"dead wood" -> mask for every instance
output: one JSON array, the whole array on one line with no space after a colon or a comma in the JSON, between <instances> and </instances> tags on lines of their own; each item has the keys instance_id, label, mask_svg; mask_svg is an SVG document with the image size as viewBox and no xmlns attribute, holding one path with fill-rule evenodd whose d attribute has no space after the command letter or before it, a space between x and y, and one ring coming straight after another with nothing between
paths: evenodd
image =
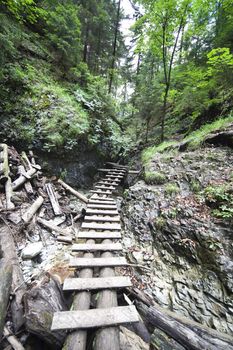
<instances>
[{"instance_id":1,"label":"dead wood","mask_svg":"<svg viewBox=\"0 0 233 350\"><path fill-rule=\"evenodd\" d=\"M30 181L26 181L24 184L24 189L25 187L26 192L28 195L32 195L33 193L33 189L31 184ZM26 177L26 171L23 165L19 165L21 166L18 166L18 172L21 176L22 175Z\"/></svg>"},{"instance_id":2,"label":"dead wood","mask_svg":"<svg viewBox=\"0 0 233 350\"><path fill-rule=\"evenodd\" d=\"M39 196L34 202L26 211L22 216L22 219L25 224L28 224L31 220L37 211L41 206L43 204L44 198L41 196Z\"/></svg>"},{"instance_id":3,"label":"dead wood","mask_svg":"<svg viewBox=\"0 0 233 350\"><path fill-rule=\"evenodd\" d=\"M18 189L20 187L27 181L29 180L27 179L30 179L36 174L37 170L37 169L33 167L34 168L29 169L24 175L20 175L12 184L12 187L14 191Z\"/></svg>"},{"instance_id":4,"label":"dead wood","mask_svg":"<svg viewBox=\"0 0 233 350\"><path fill-rule=\"evenodd\" d=\"M13 320L14 330L16 331L23 325L24 321L24 317L22 300L23 296L26 291L26 286L24 282L23 275L20 267L15 245L12 233L9 228L5 225L1 225L0 230L0 246L4 254L6 265L13 269L13 273L12 274L11 293L13 297L11 304L12 322Z\"/></svg>"},{"instance_id":5,"label":"dead wood","mask_svg":"<svg viewBox=\"0 0 233 350\"><path fill-rule=\"evenodd\" d=\"M5 322L5 318L7 313L7 308L10 295L11 286L12 282L12 265L8 263L7 259L6 259L2 257L0 259L0 282L1 280L0 287L0 340L1 338ZM0 251L0 254L2 254L2 251ZM0 247L1 249L1 244Z\"/></svg>"},{"instance_id":6,"label":"dead wood","mask_svg":"<svg viewBox=\"0 0 233 350\"><path fill-rule=\"evenodd\" d=\"M25 350L25 349L16 337L16 336L9 331L7 327L4 327L3 335L7 338L8 343L11 345L14 350Z\"/></svg>"},{"instance_id":7,"label":"dead wood","mask_svg":"<svg viewBox=\"0 0 233 350\"><path fill-rule=\"evenodd\" d=\"M12 188L12 184L11 179L9 175L10 173L8 159L8 146L5 144L1 144L0 164L0 174L1 174L0 178L0 182L5 184L6 205L6 209L9 210L14 209L15 207L14 203L12 201L12 197L13 193Z\"/></svg>"},{"instance_id":8,"label":"dead wood","mask_svg":"<svg viewBox=\"0 0 233 350\"><path fill-rule=\"evenodd\" d=\"M51 222L38 217L37 220L37 222L46 228L59 234L60 235L67 237L71 237L70 235L72 231L70 228L63 229L52 223Z\"/></svg>"},{"instance_id":9,"label":"dead wood","mask_svg":"<svg viewBox=\"0 0 233 350\"><path fill-rule=\"evenodd\" d=\"M29 332L34 334L40 338L47 343L59 349L60 349L62 345L65 338L66 333L63 331L51 331L51 326L52 322L53 314L58 311L64 311L68 309L64 301L62 291L61 285L58 281L48 274L47 273L39 283L28 292L24 296L25 309L26 327Z\"/></svg>"},{"instance_id":10,"label":"dead wood","mask_svg":"<svg viewBox=\"0 0 233 350\"><path fill-rule=\"evenodd\" d=\"M56 194L51 183L45 185L46 190L51 204L55 215L61 215L63 214L59 204L58 201Z\"/></svg>"},{"instance_id":11,"label":"dead wood","mask_svg":"<svg viewBox=\"0 0 233 350\"><path fill-rule=\"evenodd\" d=\"M87 203L88 203L88 198L83 195L74 189L70 186L68 185L60 179L58 181L59 185L60 184L68 191L84 202Z\"/></svg>"}]
</instances>

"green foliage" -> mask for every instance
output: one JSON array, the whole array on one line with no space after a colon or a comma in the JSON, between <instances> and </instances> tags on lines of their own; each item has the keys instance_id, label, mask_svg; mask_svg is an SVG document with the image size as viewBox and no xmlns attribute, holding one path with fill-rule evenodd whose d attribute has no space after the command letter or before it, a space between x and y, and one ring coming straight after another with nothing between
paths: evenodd
<instances>
[{"instance_id":1,"label":"green foliage","mask_svg":"<svg viewBox=\"0 0 233 350\"><path fill-rule=\"evenodd\" d=\"M46 17L47 13L45 10L37 6L36 2L33 0L3 0L2 2L18 21L23 22L27 22L34 23L38 21L38 19Z\"/></svg>"},{"instance_id":2,"label":"green foliage","mask_svg":"<svg viewBox=\"0 0 233 350\"><path fill-rule=\"evenodd\" d=\"M144 179L147 184L157 184L157 185L165 183L167 179L166 178L165 174L159 172L149 171L145 171Z\"/></svg>"},{"instance_id":3,"label":"green foliage","mask_svg":"<svg viewBox=\"0 0 233 350\"><path fill-rule=\"evenodd\" d=\"M181 191L180 190L179 186L175 183L168 183L165 187L165 193L170 195L177 194Z\"/></svg>"},{"instance_id":4,"label":"green foliage","mask_svg":"<svg viewBox=\"0 0 233 350\"><path fill-rule=\"evenodd\" d=\"M177 144L173 141L169 141L161 143L158 145L146 148L142 153L142 161L144 165L149 164L151 160L155 159L156 152L157 153L161 153L168 149L174 145Z\"/></svg>"},{"instance_id":5,"label":"green foliage","mask_svg":"<svg viewBox=\"0 0 233 350\"><path fill-rule=\"evenodd\" d=\"M233 189L232 184L221 184L217 185L211 185L206 188L205 187L204 194L205 200L208 206L209 205L213 210L213 215L225 219L233 219Z\"/></svg>"}]
</instances>

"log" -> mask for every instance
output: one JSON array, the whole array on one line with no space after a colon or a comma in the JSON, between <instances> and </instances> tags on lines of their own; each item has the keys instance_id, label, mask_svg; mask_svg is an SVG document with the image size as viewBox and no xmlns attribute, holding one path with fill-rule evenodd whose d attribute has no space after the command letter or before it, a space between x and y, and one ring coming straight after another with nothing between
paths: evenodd
<instances>
[{"instance_id":1,"label":"log","mask_svg":"<svg viewBox=\"0 0 233 350\"><path fill-rule=\"evenodd\" d=\"M35 175L37 171L37 169L33 167L34 168L32 168L26 172L26 177L25 175L21 175L12 183L12 187L14 191L18 189L21 186L29 179L33 177L33 175Z\"/></svg>"},{"instance_id":2,"label":"log","mask_svg":"<svg viewBox=\"0 0 233 350\"><path fill-rule=\"evenodd\" d=\"M55 216L58 216L63 214L57 199L56 194L53 188L52 184L48 183L50 184L46 184L45 186L49 199L53 209Z\"/></svg>"},{"instance_id":3,"label":"log","mask_svg":"<svg viewBox=\"0 0 233 350\"><path fill-rule=\"evenodd\" d=\"M149 307L141 303L137 303L138 308L149 323L155 327L158 328L164 332L169 336L174 339L188 350L198 350L202 349L215 350L233 350L233 338L229 336L215 331L194 321L188 319L175 314L158 306L151 306Z\"/></svg>"},{"instance_id":4,"label":"log","mask_svg":"<svg viewBox=\"0 0 233 350\"><path fill-rule=\"evenodd\" d=\"M46 228L47 228L52 231L58 233L59 235L66 236L71 238L71 236L68 236L71 234L71 230L66 228L67 229L63 229L55 225L49 221L43 219L39 217L37 218L37 222Z\"/></svg>"},{"instance_id":5,"label":"log","mask_svg":"<svg viewBox=\"0 0 233 350\"><path fill-rule=\"evenodd\" d=\"M32 165L28 157L27 158L27 154L23 151L21 154L21 159L23 163L25 168L28 170L32 168Z\"/></svg>"},{"instance_id":6,"label":"log","mask_svg":"<svg viewBox=\"0 0 233 350\"><path fill-rule=\"evenodd\" d=\"M0 178L0 182L5 184L6 207L6 209L10 210L15 208L15 206L13 202L12 201L12 194L13 196L11 177L10 179L9 173L10 173L8 161L8 146L5 144L1 144L1 150L2 148L1 157L1 161L0 166L2 175Z\"/></svg>"},{"instance_id":7,"label":"log","mask_svg":"<svg viewBox=\"0 0 233 350\"><path fill-rule=\"evenodd\" d=\"M7 327L4 327L3 335L7 338L7 340L14 350L25 350L25 349L16 337L9 331Z\"/></svg>"},{"instance_id":8,"label":"log","mask_svg":"<svg viewBox=\"0 0 233 350\"><path fill-rule=\"evenodd\" d=\"M31 220L34 215L41 206L43 204L44 198L41 196L39 196L34 202L27 210L22 216L22 220L23 220L25 224L28 224Z\"/></svg>"},{"instance_id":9,"label":"log","mask_svg":"<svg viewBox=\"0 0 233 350\"><path fill-rule=\"evenodd\" d=\"M0 246L5 255L4 256L7 262L7 266L11 267L13 272L12 273L12 280L11 288L11 293L13 297L11 304L11 310L12 318L14 329L14 331L18 331L20 327L24 324L24 311L22 299L26 291L26 286L24 281L23 276L19 262L13 237L11 232L5 224L0 227Z\"/></svg>"},{"instance_id":10,"label":"log","mask_svg":"<svg viewBox=\"0 0 233 350\"><path fill-rule=\"evenodd\" d=\"M96 334L94 345L94 350L119 350L120 346L119 327L113 327L109 327L98 330ZM116 291L112 290L107 290L107 289L100 292L97 302L97 308L103 308L114 307L118 305L117 299L117 295ZM105 267L100 270L100 277L115 277L115 271L113 268ZM114 255L110 252L105 252L101 254L101 258L112 258ZM109 244L113 242L108 239L103 241L104 244Z\"/></svg>"},{"instance_id":11,"label":"log","mask_svg":"<svg viewBox=\"0 0 233 350\"><path fill-rule=\"evenodd\" d=\"M0 339L1 339L5 323L5 319L7 312L7 308L10 295L12 280L12 273L13 269L12 264L8 263L7 259L1 257L0 262L0 282L1 280L0 287Z\"/></svg>"},{"instance_id":12,"label":"log","mask_svg":"<svg viewBox=\"0 0 233 350\"><path fill-rule=\"evenodd\" d=\"M60 242L67 243L71 244L72 242L72 237L58 236L57 235L57 240Z\"/></svg>"},{"instance_id":13,"label":"log","mask_svg":"<svg viewBox=\"0 0 233 350\"><path fill-rule=\"evenodd\" d=\"M59 185L60 184L68 191L84 202L87 203L88 203L88 198L83 195L64 182L60 179L58 181Z\"/></svg>"},{"instance_id":14,"label":"log","mask_svg":"<svg viewBox=\"0 0 233 350\"><path fill-rule=\"evenodd\" d=\"M32 195L33 193L33 189L31 184L28 180L28 183L27 180L24 184L24 186L25 190L28 195ZM23 165L19 165L21 166L18 166L18 173L21 175L26 176L26 171Z\"/></svg>"},{"instance_id":15,"label":"log","mask_svg":"<svg viewBox=\"0 0 233 350\"><path fill-rule=\"evenodd\" d=\"M50 275L46 274L38 284L25 294L24 299L25 308L26 328L28 332L34 334L50 345L54 348L60 349L65 339L66 333L62 331L51 331L51 327L53 315L55 312L60 311L67 310L67 307L64 301L63 295L60 283Z\"/></svg>"},{"instance_id":16,"label":"log","mask_svg":"<svg viewBox=\"0 0 233 350\"><path fill-rule=\"evenodd\" d=\"M66 339L63 349L64 350L86 350L87 336L87 331L85 330L76 330L69 334ZM74 296L74 299L72 309L75 310L85 310L90 308L91 302L91 293L87 291L83 291L78 293ZM79 277L82 278L92 278L93 276L93 269L89 268L85 268L85 269L80 270ZM86 253L82 256L85 258L90 258L90 259L94 257L94 253ZM87 240L87 244L94 244L95 242L96 241L89 239L91 240Z\"/></svg>"}]
</instances>

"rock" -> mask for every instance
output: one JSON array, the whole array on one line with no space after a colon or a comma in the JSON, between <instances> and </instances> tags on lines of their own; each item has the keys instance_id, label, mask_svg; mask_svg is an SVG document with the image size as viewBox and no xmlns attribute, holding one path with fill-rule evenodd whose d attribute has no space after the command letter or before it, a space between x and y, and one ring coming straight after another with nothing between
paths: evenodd
<instances>
[{"instance_id":1,"label":"rock","mask_svg":"<svg viewBox=\"0 0 233 350\"><path fill-rule=\"evenodd\" d=\"M31 243L29 244L23 249L22 254L22 258L25 259L31 259L38 255L42 251L43 247L43 246L42 242L34 242L36 243Z\"/></svg>"},{"instance_id":2,"label":"rock","mask_svg":"<svg viewBox=\"0 0 233 350\"><path fill-rule=\"evenodd\" d=\"M140 337L133 332L128 329L124 327L120 327L120 350L149 350L149 344L145 343Z\"/></svg>"}]
</instances>

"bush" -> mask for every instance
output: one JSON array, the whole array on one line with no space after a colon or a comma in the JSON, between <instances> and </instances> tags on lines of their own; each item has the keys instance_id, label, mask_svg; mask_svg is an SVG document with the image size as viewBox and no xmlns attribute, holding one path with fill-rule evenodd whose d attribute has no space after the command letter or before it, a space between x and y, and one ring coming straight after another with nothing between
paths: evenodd
<instances>
[{"instance_id":1,"label":"bush","mask_svg":"<svg viewBox=\"0 0 233 350\"><path fill-rule=\"evenodd\" d=\"M158 172L146 171L145 174L144 178L146 183L149 184L162 184L166 182L166 178L165 174Z\"/></svg>"},{"instance_id":2,"label":"bush","mask_svg":"<svg viewBox=\"0 0 233 350\"><path fill-rule=\"evenodd\" d=\"M179 193L180 191L180 190L179 186L175 183L170 183L166 185L165 189L165 193L170 195Z\"/></svg>"}]
</instances>

